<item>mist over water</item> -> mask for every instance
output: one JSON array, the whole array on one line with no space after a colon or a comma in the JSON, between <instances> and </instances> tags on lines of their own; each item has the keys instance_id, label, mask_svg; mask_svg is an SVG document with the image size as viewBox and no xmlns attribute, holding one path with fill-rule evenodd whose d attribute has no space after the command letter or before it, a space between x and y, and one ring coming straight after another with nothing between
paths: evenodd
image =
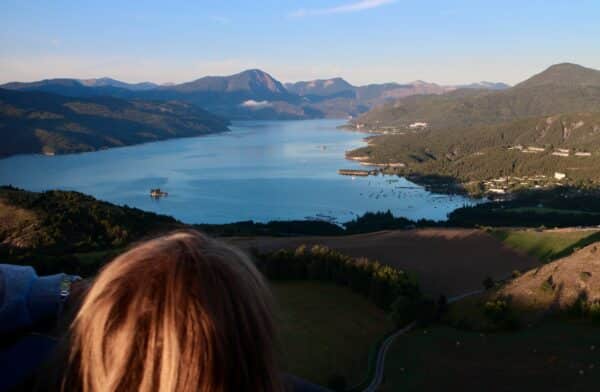
<instances>
[{"instance_id":1,"label":"mist over water","mask_svg":"<svg viewBox=\"0 0 600 392\"><path fill-rule=\"evenodd\" d=\"M113 203L169 215L187 223L225 223L247 220L262 221L319 218L345 222L368 211L391 211L397 216L443 220L450 211L472 202L463 196L435 195L402 178L391 176L348 177L337 174L339 168L365 168L344 158L345 151L362 146L364 134L336 129L344 120L312 120L308 121L247 121L234 123L231 132L192 138L178 139L88 153L57 156L25 155L0 160L0 184L9 184L32 191L53 189L76 190ZM149 197L149 189L158 187L170 194L158 201Z\"/></svg>"}]
</instances>

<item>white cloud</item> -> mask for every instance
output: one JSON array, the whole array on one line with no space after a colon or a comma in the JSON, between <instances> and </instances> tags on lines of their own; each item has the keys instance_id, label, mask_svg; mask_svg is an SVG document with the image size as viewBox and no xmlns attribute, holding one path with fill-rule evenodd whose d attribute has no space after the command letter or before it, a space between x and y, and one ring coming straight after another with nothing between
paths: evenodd
<instances>
[{"instance_id":1,"label":"white cloud","mask_svg":"<svg viewBox=\"0 0 600 392\"><path fill-rule=\"evenodd\" d=\"M301 17L313 15L322 15L346 13L362 11L375 8L395 2L395 0L361 0L356 2L343 4L338 6L325 8L305 9L300 9L291 13L291 17Z\"/></svg>"},{"instance_id":2,"label":"white cloud","mask_svg":"<svg viewBox=\"0 0 600 392\"><path fill-rule=\"evenodd\" d=\"M256 109L260 109L270 107L273 105L268 101L262 101L248 100L243 102L240 106L247 108Z\"/></svg>"}]
</instances>

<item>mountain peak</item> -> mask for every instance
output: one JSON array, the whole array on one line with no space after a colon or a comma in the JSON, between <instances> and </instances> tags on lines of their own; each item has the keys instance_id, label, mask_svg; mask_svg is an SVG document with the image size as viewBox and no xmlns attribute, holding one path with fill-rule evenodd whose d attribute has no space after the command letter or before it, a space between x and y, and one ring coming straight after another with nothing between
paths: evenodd
<instances>
[{"instance_id":1,"label":"mountain peak","mask_svg":"<svg viewBox=\"0 0 600 392\"><path fill-rule=\"evenodd\" d=\"M248 69L236 74L225 76L208 76L189 82L172 86L171 88L181 92L203 92L226 93L251 93L261 95L276 95L287 94L285 87L278 81L269 74L259 69Z\"/></svg>"},{"instance_id":2,"label":"mountain peak","mask_svg":"<svg viewBox=\"0 0 600 392\"><path fill-rule=\"evenodd\" d=\"M600 71L593 69L584 67L580 65L571 63L558 63L547 68L547 69L517 85L517 87L532 87L546 85L575 86L600 86Z\"/></svg>"},{"instance_id":3,"label":"mountain peak","mask_svg":"<svg viewBox=\"0 0 600 392\"><path fill-rule=\"evenodd\" d=\"M339 76L327 79L319 79L307 81L302 81L294 83L287 83L286 88L291 92L303 96L311 95L316 96L329 96L341 93L352 92L354 91L355 87Z\"/></svg>"},{"instance_id":4,"label":"mountain peak","mask_svg":"<svg viewBox=\"0 0 600 392\"><path fill-rule=\"evenodd\" d=\"M248 69L240 72L239 74L245 74L262 75L260 76L265 75L270 76L268 73L260 69L256 68L252 69Z\"/></svg>"}]
</instances>

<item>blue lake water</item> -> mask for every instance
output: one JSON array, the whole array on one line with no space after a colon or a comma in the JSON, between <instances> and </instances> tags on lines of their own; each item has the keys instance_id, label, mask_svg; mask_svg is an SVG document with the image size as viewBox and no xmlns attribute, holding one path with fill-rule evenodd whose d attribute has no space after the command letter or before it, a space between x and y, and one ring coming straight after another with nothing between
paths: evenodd
<instances>
[{"instance_id":1,"label":"blue lake water","mask_svg":"<svg viewBox=\"0 0 600 392\"><path fill-rule=\"evenodd\" d=\"M361 146L366 135L337 129L343 120L313 120L307 121L252 121L234 123L230 132L193 138L178 139L88 153L57 156L25 155L0 160L0 184L8 184L35 191L53 189L76 190L116 204L134 206L145 210L171 215L187 223L225 223L246 220L265 221L330 217L339 222L345 222L368 211L392 211L394 215L412 218L446 219L447 213L471 202L465 197L432 194L405 179L393 176L348 177L337 174L339 168L365 168L344 158L345 151ZM149 197L149 189L157 187L169 192L169 196L156 201Z\"/></svg>"}]
</instances>

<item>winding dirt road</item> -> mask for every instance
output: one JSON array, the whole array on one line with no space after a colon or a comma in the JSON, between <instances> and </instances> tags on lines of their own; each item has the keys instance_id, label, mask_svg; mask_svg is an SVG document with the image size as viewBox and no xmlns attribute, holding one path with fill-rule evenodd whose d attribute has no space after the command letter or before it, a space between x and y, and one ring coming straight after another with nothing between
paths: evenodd
<instances>
[{"instance_id":1,"label":"winding dirt road","mask_svg":"<svg viewBox=\"0 0 600 392\"><path fill-rule=\"evenodd\" d=\"M417 323L413 322L412 323L394 333L387 338L381 345L378 353L375 372L375 376L367 388L364 389L364 392L373 392L377 390L381 384L383 380L385 365L385 357L389 348L397 337L410 331ZM476 290L453 297L448 299L448 303L453 303L470 296L481 294L485 291L481 289L480 290Z\"/></svg>"}]
</instances>

